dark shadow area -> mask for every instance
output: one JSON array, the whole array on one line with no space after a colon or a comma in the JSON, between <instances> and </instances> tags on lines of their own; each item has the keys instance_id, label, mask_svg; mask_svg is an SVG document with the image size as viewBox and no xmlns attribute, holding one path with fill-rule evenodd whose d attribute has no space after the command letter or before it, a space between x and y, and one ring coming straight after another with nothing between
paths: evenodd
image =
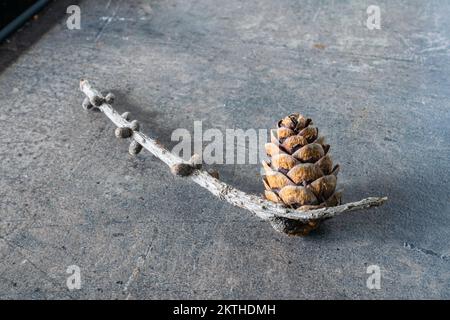
<instances>
[{"instance_id":1,"label":"dark shadow area","mask_svg":"<svg viewBox=\"0 0 450 320\"><path fill-rule=\"evenodd\" d=\"M51 1L37 14L33 18L29 20L21 27L13 33L4 41L0 45L0 74L4 70L41 38L57 23L66 16L66 10L69 5L77 5L83 1L77 0L70 1L68 0L62 0L60 1Z\"/></svg>"},{"instance_id":2,"label":"dark shadow area","mask_svg":"<svg viewBox=\"0 0 450 320\"><path fill-rule=\"evenodd\" d=\"M4 28L8 24L34 4L39 1L33 0L24 0L16 2L8 1L2 0L4 1L0 1L0 29Z\"/></svg>"}]
</instances>

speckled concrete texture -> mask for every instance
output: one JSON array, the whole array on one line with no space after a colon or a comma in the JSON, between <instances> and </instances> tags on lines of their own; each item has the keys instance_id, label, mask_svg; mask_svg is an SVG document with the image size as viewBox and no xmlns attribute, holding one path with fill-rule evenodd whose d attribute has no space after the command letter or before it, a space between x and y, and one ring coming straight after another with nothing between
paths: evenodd
<instances>
[{"instance_id":1,"label":"speckled concrete texture","mask_svg":"<svg viewBox=\"0 0 450 320\"><path fill-rule=\"evenodd\" d=\"M376 1L381 10L381 30L368 30L366 25L368 1L307 1L285 0L113 1L80 1L82 30L68 30L65 24L67 0L54 4L0 47L0 161L0 298L83 299L241 298L308 299L450 298L450 207L449 203L450 79L450 1ZM306 238L290 237L275 232L270 225L242 210L223 203L188 180L173 177L165 165L145 151L135 159L127 155L128 143L114 138L114 126L103 115L83 112L78 82L84 76L98 89L114 91L118 111L129 111L142 123L142 130L171 148L171 132L177 128L193 129L193 120L202 120L204 128L270 128L284 115L297 111L313 118L332 146L333 158L342 165L339 184L345 189L344 201L355 201L365 197L387 195L390 201L380 208L348 214L325 222L318 231ZM217 165L223 180L247 192L262 193L258 165ZM72 264L81 268L82 289L68 291L66 268ZM379 265L382 273L380 290L369 290L366 285L368 265Z\"/></svg>"}]
</instances>

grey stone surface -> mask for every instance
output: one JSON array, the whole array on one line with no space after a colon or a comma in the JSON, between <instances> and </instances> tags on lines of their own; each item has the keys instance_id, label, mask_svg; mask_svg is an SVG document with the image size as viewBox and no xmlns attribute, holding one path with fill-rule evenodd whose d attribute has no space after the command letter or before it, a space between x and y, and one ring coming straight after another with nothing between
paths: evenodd
<instances>
[{"instance_id":1,"label":"grey stone surface","mask_svg":"<svg viewBox=\"0 0 450 320\"><path fill-rule=\"evenodd\" d=\"M97 298L101 299L220 298L450 298L449 114L450 96L450 3L446 1L375 1L381 8L381 30L368 30L365 25L368 1L237 1L81 1L82 30L67 30L65 23L65 1L54 5L0 47L0 125L2 129L0 149L0 298ZM85 76L99 89L111 90L116 96L116 107L140 120L144 131L171 147L170 134L175 128L193 129L193 120L204 120L204 128L271 128L276 120L294 110L312 117L331 143L334 159L342 165L339 184L345 188L344 201L358 200L367 196L387 195L390 201L381 208L348 214L326 222L319 231L306 238L286 237L245 211L221 202L189 181L173 177L166 166L146 152L133 159L127 153L128 143L114 139L114 126L102 115L83 112L77 82ZM257 165L218 165L223 180L248 192L262 192ZM381 290L368 290L366 268L374 263L382 269ZM82 277L82 290L68 291L66 268L78 264Z\"/></svg>"}]
</instances>

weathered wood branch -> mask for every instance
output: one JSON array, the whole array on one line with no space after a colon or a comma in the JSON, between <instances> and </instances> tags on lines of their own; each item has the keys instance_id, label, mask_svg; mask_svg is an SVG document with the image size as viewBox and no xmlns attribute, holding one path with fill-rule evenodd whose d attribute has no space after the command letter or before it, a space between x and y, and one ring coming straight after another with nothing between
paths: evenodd
<instances>
[{"instance_id":1,"label":"weathered wood branch","mask_svg":"<svg viewBox=\"0 0 450 320\"><path fill-rule=\"evenodd\" d=\"M306 211L300 211L284 207L268 201L259 196L254 195L250 195L231 186L217 179L206 171L194 168L189 173L189 178L199 185L207 190L220 199L238 207L243 208L251 212L261 219L273 222L278 219L285 219L295 221L302 223L334 217L342 213L362 209L379 206L383 204L387 199L387 197L371 197L356 202L348 203L334 207L329 207ZM98 108L101 111L119 128L133 128L132 123L112 108L107 99L91 86L87 80L81 80L80 85L80 89L87 97L91 105ZM183 164L191 165L190 163L173 154L162 146L158 141L147 136L138 130L132 130L131 138L150 152L155 156L172 168L176 165Z\"/></svg>"}]
</instances>

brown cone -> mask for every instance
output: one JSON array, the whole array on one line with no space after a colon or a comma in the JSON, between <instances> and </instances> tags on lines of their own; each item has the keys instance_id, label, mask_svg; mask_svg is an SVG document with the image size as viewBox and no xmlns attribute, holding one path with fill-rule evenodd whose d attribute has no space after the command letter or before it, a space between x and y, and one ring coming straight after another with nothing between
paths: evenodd
<instances>
[{"instance_id":1,"label":"brown cone","mask_svg":"<svg viewBox=\"0 0 450 320\"><path fill-rule=\"evenodd\" d=\"M319 135L319 130L313 125L312 120L297 113L294 113L279 121L276 129L271 130L271 142L266 144L265 149L270 161L263 162L264 173L263 180L265 191L265 197L270 201L282 204L288 207L304 211L319 208L340 205L341 192L336 191L337 179L337 174L339 170L339 165L333 165L329 152L330 146L325 143L325 139ZM305 235L319 226L320 221L306 224L289 222L289 228L285 228L285 232L298 235ZM286 225L285 222L277 225Z\"/></svg>"}]
</instances>

